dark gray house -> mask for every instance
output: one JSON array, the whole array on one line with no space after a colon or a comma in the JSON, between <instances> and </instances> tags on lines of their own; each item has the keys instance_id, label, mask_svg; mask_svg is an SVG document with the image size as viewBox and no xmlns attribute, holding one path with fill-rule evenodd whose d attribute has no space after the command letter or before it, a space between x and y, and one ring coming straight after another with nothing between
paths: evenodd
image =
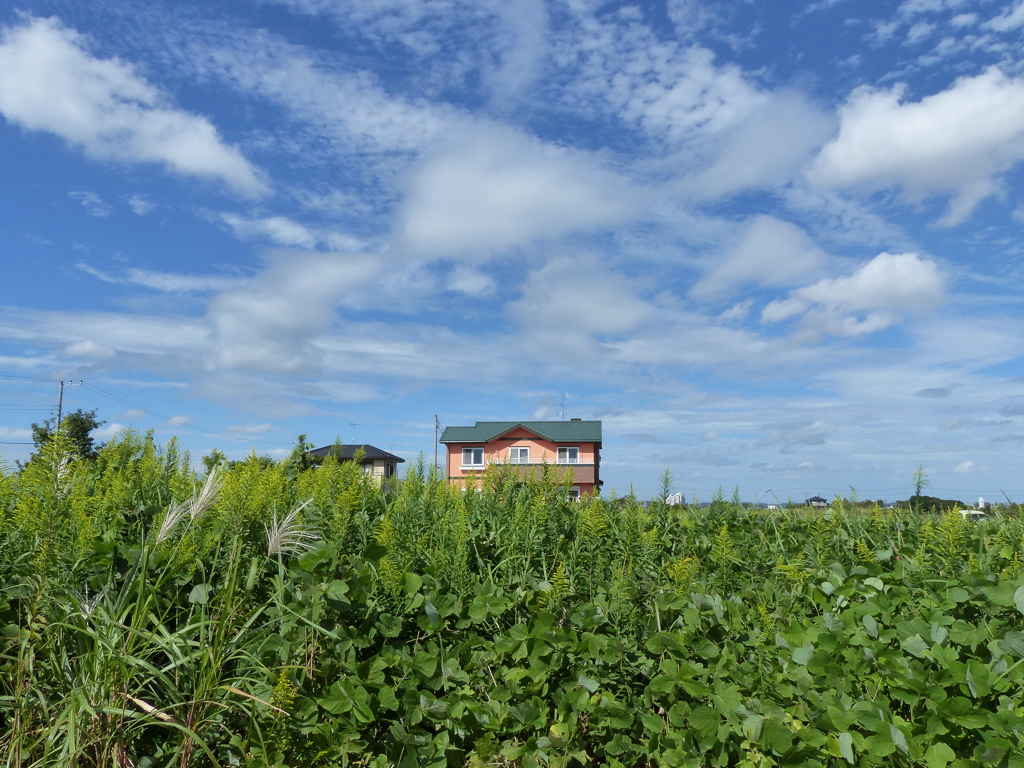
<instances>
[{"instance_id":1,"label":"dark gray house","mask_svg":"<svg viewBox=\"0 0 1024 768\"><path fill-rule=\"evenodd\" d=\"M406 461L395 455L371 445L364 444L360 445L334 445L326 446L309 451L307 455L313 463L318 463L328 456L333 454L339 462L352 461L360 455L360 463L365 473L374 477L386 479L395 475L397 471L397 465Z\"/></svg>"}]
</instances>

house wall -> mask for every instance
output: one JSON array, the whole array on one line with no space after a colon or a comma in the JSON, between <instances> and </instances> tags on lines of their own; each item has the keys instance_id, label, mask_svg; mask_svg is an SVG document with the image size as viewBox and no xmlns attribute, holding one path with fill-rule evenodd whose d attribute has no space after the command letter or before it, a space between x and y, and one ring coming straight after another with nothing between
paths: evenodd
<instances>
[{"instance_id":1,"label":"house wall","mask_svg":"<svg viewBox=\"0 0 1024 768\"><path fill-rule=\"evenodd\" d=\"M387 477L387 468L390 463L393 467L391 473L392 475L396 474L397 468L393 462L383 459L377 459L370 461L365 461L362 465L366 473L376 478L382 478Z\"/></svg>"},{"instance_id":2,"label":"house wall","mask_svg":"<svg viewBox=\"0 0 1024 768\"><path fill-rule=\"evenodd\" d=\"M594 493L597 482L598 447L592 442L571 443L567 442L556 443L543 439L524 429L516 429L485 444L475 443L447 443L447 476L452 480L463 480L479 474L487 465L495 463L505 464L509 462L509 449L513 447L530 447L529 464L514 464L523 471L538 476L544 463L572 471L574 485L579 485L581 495ZM484 447L484 467L476 469L462 469L462 448L475 448ZM574 446L579 448L579 458L577 464L557 464L558 447Z\"/></svg>"}]
</instances>

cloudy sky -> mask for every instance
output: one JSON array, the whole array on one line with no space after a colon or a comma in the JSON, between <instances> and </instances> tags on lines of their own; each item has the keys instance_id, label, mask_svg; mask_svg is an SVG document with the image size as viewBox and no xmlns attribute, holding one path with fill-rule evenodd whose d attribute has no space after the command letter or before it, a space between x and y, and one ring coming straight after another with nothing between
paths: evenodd
<instances>
[{"instance_id":1,"label":"cloudy sky","mask_svg":"<svg viewBox=\"0 0 1024 768\"><path fill-rule=\"evenodd\" d=\"M653 496L665 467L686 496L708 499L719 485L749 501L842 495L893 500L910 495L914 470L923 464L935 496L1022 500L1024 286L1024 2L978 0L756 2L541 0L17 0L0 11L0 449L7 465L29 454L30 424L52 415L63 379L65 409L97 409L105 440L120 429L154 430L161 442L175 434L196 458L216 447L233 457L286 454L301 432L313 443L368 442L412 460L421 452L432 460L434 415L444 427L493 420L580 418L603 420L605 491Z\"/></svg>"}]
</instances>

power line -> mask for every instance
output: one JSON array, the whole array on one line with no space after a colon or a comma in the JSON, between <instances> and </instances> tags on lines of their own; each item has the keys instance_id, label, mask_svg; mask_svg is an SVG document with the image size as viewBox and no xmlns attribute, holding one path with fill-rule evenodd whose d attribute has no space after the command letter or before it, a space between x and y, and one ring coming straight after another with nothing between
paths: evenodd
<instances>
[{"instance_id":1,"label":"power line","mask_svg":"<svg viewBox=\"0 0 1024 768\"><path fill-rule=\"evenodd\" d=\"M0 379L7 380L26 381L39 382L54 383L56 379L33 377L14 376L12 375L0 374Z\"/></svg>"},{"instance_id":2,"label":"power line","mask_svg":"<svg viewBox=\"0 0 1024 768\"><path fill-rule=\"evenodd\" d=\"M178 421L174 418L160 413L87 383L83 383L84 388L123 405L136 409L174 425L189 429L214 437L246 443L278 446L288 444L283 441L266 441L250 439L243 437L216 432L186 423Z\"/></svg>"}]
</instances>

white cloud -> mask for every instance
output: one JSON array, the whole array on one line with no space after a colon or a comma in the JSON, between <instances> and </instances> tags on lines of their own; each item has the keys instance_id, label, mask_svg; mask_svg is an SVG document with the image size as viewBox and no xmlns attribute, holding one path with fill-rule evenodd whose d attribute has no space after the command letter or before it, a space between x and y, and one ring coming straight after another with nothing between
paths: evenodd
<instances>
[{"instance_id":1,"label":"white cloud","mask_svg":"<svg viewBox=\"0 0 1024 768\"><path fill-rule=\"evenodd\" d=\"M129 197L128 202L133 212L137 215L144 216L156 210L157 205L143 195L136 194Z\"/></svg>"},{"instance_id":2,"label":"white cloud","mask_svg":"<svg viewBox=\"0 0 1024 768\"><path fill-rule=\"evenodd\" d=\"M124 432L130 428L125 425L113 422L101 426L89 432L93 438L102 442L114 440Z\"/></svg>"},{"instance_id":3,"label":"white cloud","mask_svg":"<svg viewBox=\"0 0 1024 768\"><path fill-rule=\"evenodd\" d=\"M228 432L247 434L262 434L267 432L274 427L270 422L257 424L255 423L250 423L238 425L229 425L224 429Z\"/></svg>"},{"instance_id":4,"label":"white cloud","mask_svg":"<svg viewBox=\"0 0 1024 768\"><path fill-rule=\"evenodd\" d=\"M907 18L924 13L936 13L955 10L967 4L971 0L904 0L899 7L899 14Z\"/></svg>"},{"instance_id":5,"label":"white cloud","mask_svg":"<svg viewBox=\"0 0 1024 768\"><path fill-rule=\"evenodd\" d=\"M749 315L753 305L753 300L749 299L734 305L719 315L719 319L723 321L736 321L745 320Z\"/></svg>"},{"instance_id":6,"label":"white cloud","mask_svg":"<svg viewBox=\"0 0 1024 768\"><path fill-rule=\"evenodd\" d=\"M601 268L597 257L556 258L529 276L519 299L509 303L505 309L523 325L524 333L519 343L534 357L573 360L594 355L600 342L608 338L627 337L657 316L657 309L637 295L639 290L622 275Z\"/></svg>"},{"instance_id":7,"label":"white cloud","mask_svg":"<svg viewBox=\"0 0 1024 768\"><path fill-rule=\"evenodd\" d=\"M131 355L144 367L148 366L140 360L145 357L153 367L178 367L184 359L193 362L197 350L202 350L209 343L209 334L203 323L193 318L97 312L71 312L16 310L0 310L0 338L29 342L35 345L66 347L70 345L85 344L81 349L113 349L120 355Z\"/></svg>"},{"instance_id":8,"label":"white cloud","mask_svg":"<svg viewBox=\"0 0 1024 768\"><path fill-rule=\"evenodd\" d=\"M976 465L974 461L967 460L960 463L954 468L953 472L960 474L968 474L974 471Z\"/></svg>"},{"instance_id":9,"label":"white cloud","mask_svg":"<svg viewBox=\"0 0 1024 768\"><path fill-rule=\"evenodd\" d=\"M938 427L940 431L950 431L962 428L968 426L972 423L969 418L962 416L957 416L942 422Z\"/></svg>"},{"instance_id":10,"label":"white cloud","mask_svg":"<svg viewBox=\"0 0 1024 768\"><path fill-rule=\"evenodd\" d=\"M714 16L705 6L702 0L668 0L667 11L678 32L682 35L687 36L692 35L714 20Z\"/></svg>"},{"instance_id":11,"label":"white cloud","mask_svg":"<svg viewBox=\"0 0 1024 768\"><path fill-rule=\"evenodd\" d=\"M482 296L492 294L496 288L496 282L492 277L465 265L458 265L452 272L448 285L448 289L471 296Z\"/></svg>"},{"instance_id":12,"label":"white cloud","mask_svg":"<svg viewBox=\"0 0 1024 768\"><path fill-rule=\"evenodd\" d=\"M925 22L918 22L911 26L907 33L906 39L909 44L915 44L930 36L936 29L935 25Z\"/></svg>"},{"instance_id":13,"label":"white cloud","mask_svg":"<svg viewBox=\"0 0 1024 768\"><path fill-rule=\"evenodd\" d=\"M826 333L836 336L858 336L878 331L901 321L906 312L923 312L936 308L944 297L944 279L936 264L911 253L897 254L881 253L850 276L822 280L812 285L793 291L787 299L770 302L762 312L762 321L768 323L777 322L802 314L806 330L815 333Z\"/></svg>"},{"instance_id":14,"label":"white cloud","mask_svg":"<svg viewBox=\"0 0 1024 768\"><path fill-rule=\"evenodd\" d=\"M977 76L959 79L947 90L915 102L903 102L904 85L881 91L867 87L856 89L840 111L841 125L838 137L823 148L807 175L812 183L828 187L864 185L870 188L900 185L914 202L933 194L953 194L944 223L953 224L963 221L981 200L1000 191L999 176L1024 159L1024 78L1010 78L994 67Z\"/></svg>"},{"instance_id":15,"label":"white cloud","mask_svg":"<svg viewBox=\"0 0 1024 768\"><path fill-rule=\"evenodd\" d=\"M365 164L368 152L388 151L405 153L419 151L443 133L455 113L445 107L393 97L383 88L374 74L363 71L339 71L329 62L320 61L309 49L284 43L269 34L244 34L236 39L227 40L224 47L212 49L196 44L189 54L189 64L197 68L197 75L224 81L234 88L280 105L295 119L313 126L315 133L313 140L320 145L326 136L332 139L332 152L357 152Z\"/></svg>"},{"instance_id":16,"label":"white cloud","mask_svg":"<svg viewBox=\"0 0 1024 768\"><path fill-rule=\"evenodd\" d=\"M113 358L117 354L112 348L100 344L90 339L86 339L70 344L63 349L64 353L72 357L99 360Z\"/></svg>"},{"instance_id":17,"label":"white cloud","mask_svg":"<svg viewBox=\"0 0 1024 768\"><path fill-rule=\"evenodd\" d=\"M985 23L984 26L998 32L1006 32L1018 29L1024 25L1024 2L1018 2L1014 7L1005 9L1002 13L994 17Z\"/></svg>"},{"instance_id":18,"label":"white cloud","mask_svg":"<svg viewBox=\"0 0 1024 768\"><path fill-rule=\"evenodd\" d=\"M950 20L950 24L954 27L960 29L976 25L979 18L977 13L963 13L955 16Z\"/></svg>"},{"instance_id":19,"label":"white cloud","mask_svg":"<svg viewBox=\"0 0 1024 768\"><path fill-rule=\"evenodd\" d=\"M721 130L760 106L767 97L747 82L739 68L731 65L715 67L713 51L697 46L680 51L673 46L658 45L648 50L648 70L641 79L628 83L629 90L621 92L625 118L635 120L650 131L663 132L675 139L683 138L696 128L712 132Z\"/></svg>"},{"instance_id":20,"label":"white cloud","mask_svg":"<svg viewBox=\"0 0 1024 768\"><path fill-rule=\"evenodd\" d=\"M764 215L753 217L737 244L726 253L692 289L691 296L706 299L715 298L744 283L754 283L765 286L791 286L822 268L828 256L796 225Z\"/></svg>"},{"instance_id":21,"label":"white cloud","mask_svg":"<svg viewBox=\"0 0 1024 768\"><path fill-rule=\"evenodd\" d=\"M229 225L237 236L243 239L266 239L281 246L311 249L316 247L318 240L306 227L284 216L272 216L263 218L249 219L229 213L222 213L220 217L222 221Z\"/></svg>"},{"instance_id":22,"label":"white cloud","mask_svg":"<svg viewBox=\"0 0 1024 768\"><path fill-rule=\"evenodd\" d=\"M485 256L540 239L611 226L633 212L638 200L624 182L583 157L504 131L482 131L445 147L442 151L427 158L413 174L399 224L399 240L411 253L435 256Z\"/></svg>"},{"instance_id":23,"label":"white cloud","mask_svg":"<svg viewBox=\"0 0 1024 768\"><path fill-rule=\"evenodd\" d=\"M797 93L784 92L770 95L755 109L707 141L705 151L712 159L710 167L686 176L678 186L688 195L702 199L720 197L746 189L779 186L789 182L834 131L836 121ZM688 146L682 155L691 157L693 148Z\"/></svg>"},{"instance_id":24,"label":"white cloud","mask_svg":"<svg viewBox=\"0 0 1024 768\"><path fill-rule=\"evenodd\" d=\"M490 52L497 63L493 70L484 74L492 95L492 106L503 112L508 112L523 99L531 85L539 79L547 62L546 38L548 31L547 11L543 0L524 0L514 4L498 3L493 6L501 21L495 43Z\"/></svg>"},{"instance_id":25,"label":"white cloud","mask_svg":"<svg viewBox=\"0 0 1024 768\"><path fill-rule=\"evenodd\" d=\"M616 118L639 128L655 141L667 141L676 146L695 137L724 130L747 117L767 100L768 96L748 81L741 68L733 64L716 65L714 52L701 45L686 45L666 40L645 24L636 23L637 9L626 8L617 13L602 14L578 6L572 9L577 16L573 25L555 38L554 65L569 79L562 96L577 108L609 110Z\"/></svg>"},{"instance_id":26,"label":"white cloud","mask_svg":"<svg viewBox=\"0 0 1024 768\"><path fill-rule=\"evenodd\" d=\"M794 448L801 446L819 446L824 445L827 439L838 432L838 426L821 420L816 420L810 423L779 425L772 428L767 436L758 442L763 445L769 445L776 444L781 445L781 452L788 452Z\"/></svg>"},{"instance_id":27,"label":"white cloud","mask_svg":"<svg viewBox=\"0 0 1024 768\"><path fill-rule=\"evenodd\" d=\"M224 290L239 284L242 278L228 276L206 275L191 275L130 268L122 275L113 275L97 269L85 263L79 263L75 266L80 270L107 283L137 285L168 294L189 293L203 293Z\"/></svg>"},{"instance_id":28,"label":"white cloud","mask_svg":"<svg viewBox=\"0 0 1024 768\"><path fill-rule=\"evenodd\" d=\"M91 216L98 217L106 217L112 214L114 209L110 205L103 201L102 197L97 193L89 191L69 191L68 196L81 204Z\"/></svg>"},{"instance_id":29,"label":"white cloud","mask_svg":"<svg viewBox=\"0 0 1024 768\"><path fill-rule=\"evenodd\" d=\"M169 106L167 97L119 59L95 59L84 48L84 40L76 31L63 27L58 19L29 18L23 25L4 28L0 41L0 111L9 121L29 130L48 131L83 149L91 158L160 163L179 174L220 180L245 195L262 195L268 190L259 173L236 148L224 142L208 119Z\"/></svg>"},{"instance_id":30,"label":"white cloud","mask_svg":"<svg viewBox=\"0 0 1024 768\"><path fill-rule=\"evenodd\" d=\"M357 291L382 273L382 265L376 257L329 253L279 252L267 256L268 268L245 284L216 296L210 303L208 316L213 325L215 345L209 364L214 369L237 369L287 373L301 373L315 370L319 367L320 354L313 342L318 336L331 333L336 321L335 309L350 292Z\"/></svg>"}]
</instances>

